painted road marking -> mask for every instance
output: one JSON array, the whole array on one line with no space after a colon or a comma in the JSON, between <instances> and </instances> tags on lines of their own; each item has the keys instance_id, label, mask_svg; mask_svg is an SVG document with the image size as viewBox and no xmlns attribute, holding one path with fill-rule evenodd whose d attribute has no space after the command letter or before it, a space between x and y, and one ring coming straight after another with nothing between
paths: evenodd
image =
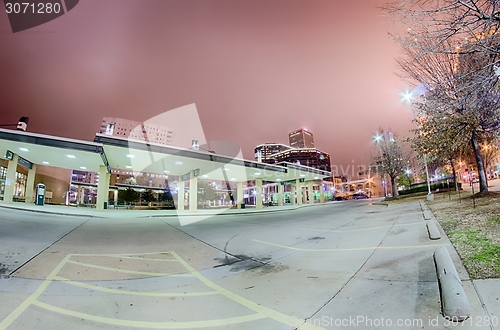
<instances>
[{"instance_id":1,"label":"painted road marking","mask_svg":"<svg viewBox=\"0 0 500 330\"><path fill-rule=\"evenodd\" d=\"M227 290L212 282L203 276L185 261L181 258L174 252L172 252L173 256L181 263L195 276L206 285L218 292L238 303L268 317L285 324L295 327L299 327L302 329L324 329L313 325L312 324L304 323L304 321L294 319L289 316L268 308L246 299Z\"/></svg>"},{"instance_id":2,"label":"painted road marking","mask_svg":"<svg viewBox=\"0 0 500 330\"><path fill-rule=\"evenodd\" d=\"M33 294L32 294L12 312L0 323L0 330L5 330L13 322L42 294L52 281L53 279L60 271L66 263L71 257L71 255L67 255L52 272L51 272L47 278Z\"/></svg>"},{"instance_id":3,"label":"painted road marking","mask_svg":"<svg viewBox=\"0 0 500 330\"><path fill-rule=\"evenodd\" d=\"M77 261L69 260L66 262L82 266L99 269L104 270L117 272L131 274L143 275L154 276L159 276L166 277L164 276L183 277L192 277L192 275L190 274L177 274L165 273L149 272L137 271L121 269L91 264L81 262Z\"/></svg>"},{"instance_id":4,"label":"painted road marking","mask_svg":"<svg viewBox=\"0 0 500 330\"><path fill-rule=\"evenodd\" d=\"M302 228L299 230L310 231L326 232L339 233L355 232L362 231L367 231L377 229L392 227L399 226L420 225L426 226L425 225L425 223L420 221L420 222L411 223L405 224L399 224L382 226L366 228L361 229L345 230L330 230L312 229Z\"/></svg>"},{"instance_id":5,"label":"painted road marking","mask_svg":"<svg viewBox=\"0 0 500 330\"><path fill-rule=\"evenodd\" d=\"M253 241L269 245L287 249L291 250L307 252L339 252L352 251L375 250L381 250L404 249L410 249L429 248L433 248L441 246L448 246L450 245L445 243L443 244L433 244L410 246L378 246L372 247L350 248L342 248L320 249L311 249L299 248L278 244L259 240L253 239Z\"/></svg>"},{"instance_id":6,"label":"painted road marking","mask_svg":"<svg viewBox=\"0 0 500 330\"><path fill-rule=\"evenodd\" d=\"M165 297L182 297L195 296L216 295L220 293L214 291L202 292L180 292L176 293L168 292L148 292L132 291L117 289L108 288L104 287L71 280L59 276L55 276L54 280L60 281L66 284L68 284L93 290L111 293L117 294L130 295L142 296Z\"/></svg>"},{"instance_id":7,"label":"painted road marking","mask_svg":"<svg viewBox=\"0 0 500 330\"><path fill-rule=\"evenodd\" d=\"M36 291L0 323L0 330L6 330L29 306L34 305L47 310L61 314L106 324L149 329L173 329L204 328L236 324L269 318L281 323L297 328L308 330L325 329L281 313L248 300L221 287L203 276L172 250L167 252L157 252L130 254L109 254L105 255L93 254L70 254L65 257ZM211 320L175 322L160 322L125 320L94 315L66 309L55 306L36 300L54 280L81 287L116 294L124 294L140 296L178 296L222 295L256 312L255 314ZM167 277L184 275L197 278L204 284L213 290L208 292L180 293L138 292L106 288L70 280L57 275L67 263L107 270L127 273ZM174 257L174 261L178 262L186 268L189 274L172 275L168 274L125 270L74 261L70 257L79 256L100 257L104 256L120 258L127 256L156 255L168 254ZM164 259L153 259L162 261Z\"/></svg>"},{"instance_id":8,"label":"painted road marking","mask_svg":"<svg viewBox=\"0 0 500 330\"><path fill-rule=\"evenodd\" d=\"M172 251L157 251L159 252L154 252L136 253L132 253L112 254L72 254L72 256L111 256L115 257L120 256L132 256L151 255L170 255Z\"/></svg>"},{"instance_id":9,"label":"painted road marking","mask_svg":"<svg viewBox=\"0 0 500 330\"><path fill-rule=\"evenodd\" d=\"M152 261L169 262L176 262L178 261L174 259L170 259L152 258L143 258L139 257L123 256L111 255L107 255L110 257L123 259L140 260Z\"/></svg>"},{"instance_id":10,"label":"painted road marking","mask_svg":"<svg viewBox=\"0 0 500 330\"><path fill-rule=\"evenodd\" d=\"M64 309L35 300L33 304L48 310L62 314L88 320L111 325L132 327L154 329L179 329L202 328L229 325L258 320L267 317L264 315L254 314L243 316L221 319L197 321L177 322L162 322L140 321L126 320L110 318Z\"/></svg>"}]
</instances>

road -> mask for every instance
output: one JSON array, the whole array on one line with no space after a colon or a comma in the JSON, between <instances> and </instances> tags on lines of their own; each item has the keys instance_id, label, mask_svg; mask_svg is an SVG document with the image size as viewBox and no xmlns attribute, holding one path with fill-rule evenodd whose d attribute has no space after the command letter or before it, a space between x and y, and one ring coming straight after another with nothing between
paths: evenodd
<instances>
[{"instance_id":1,"label":"road","mask_svg":"<svg viewBox=\"0 0 500 330\"><path fill-rule=\"evenodd\" d=\"M262 214L217 216L182 227L176 218L102 219L41 214L0 208L1 268L4 278L0 280L0 329L171 329L175 328L204 329L446 329L445 321L440 315L440 299L432 255L437 246L449 246L447 239L429 241L418 203L387 206L372 205L369 200L339 202L291 211Z\"/></svg>"}]
</instances>

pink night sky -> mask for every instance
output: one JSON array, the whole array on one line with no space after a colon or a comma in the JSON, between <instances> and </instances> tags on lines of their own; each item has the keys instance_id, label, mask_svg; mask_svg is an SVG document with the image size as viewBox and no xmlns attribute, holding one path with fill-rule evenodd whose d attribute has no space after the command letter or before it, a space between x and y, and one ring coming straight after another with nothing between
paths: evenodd
<instances>
[{"instance_id":1,"label":"pink night sky","mask_svg":"<svg viewBox=\"0 0 500 330\"><path fill-rule=\"evenodd\" d=\"M400 102L400 92L408 86L396 75L395 59L398 55L398 47L386 34L396 28L384 18L378 7L387 1L377 0L83 0L72 10L58 19L25 31L12 34L7 15L0 12L0 123L15 123L23 115L31 117L27 131L92 141L104 115L142 121L183 105L195 103L208 141L223 140L239 144L246 159L253 159L253 150L256 145L266 142L288 143L288 132L299 127L305 127L314 133L316 147L331 154L332 165L343 166L365 164L373 144L372 136L380 126L405 134L412 128L410 109ZM174 133L183 127L172 127Z\"/></svg>"}]
</instances>

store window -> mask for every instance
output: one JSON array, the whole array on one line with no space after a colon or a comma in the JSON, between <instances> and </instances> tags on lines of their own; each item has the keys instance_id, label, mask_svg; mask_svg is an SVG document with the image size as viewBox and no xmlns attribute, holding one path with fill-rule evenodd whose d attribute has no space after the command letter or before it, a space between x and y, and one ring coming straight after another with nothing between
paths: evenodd
<instances>
[{"instance_id":1,"label":"store window","mask_svg":"<svg viewBox=\"0 0 500 330\"><path fill-rule=\"evenodd\" d=\"M25 195L25 191L27 179L27 175L20 173L16 172L15 186L14 191L14 196L17 197L24 197Z\"/></svg>"},{"instance_id":2,"label":"store window","mask_svg":"<svg viewBox=\"0 0 500 330\"><path fill-rule=\"evenodd\" d=\"M0 166L0 194L4 194L5 185L5 181L7 172L7 168L3 166Z\"/></svg>"},{"instance_id":3,"label":"store window","mask_svg":"<svg viewBox=\"0 0 500 330\"><path fill-rule=\"evenodd\" d=\"M20 173L16 172L15 179L14 193L14 197L23 197L25 196L25 192L27 179L27 175ZM5 188L5 184L7 173L7 168L3 166L0 166L0 194L4 195Z\"/></svg>"}]
</instances>

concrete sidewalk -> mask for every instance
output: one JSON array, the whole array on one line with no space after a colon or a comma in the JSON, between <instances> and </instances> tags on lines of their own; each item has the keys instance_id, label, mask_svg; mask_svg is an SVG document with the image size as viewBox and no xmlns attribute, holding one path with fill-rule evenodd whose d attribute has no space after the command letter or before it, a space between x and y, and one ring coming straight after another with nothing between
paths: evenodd
<instances>
[{"instance_id":1,"label":"concrete sidewalk","mask_svg":"<svg viewBox=\"0 0 500 330\"><path fill-rule=\"evenodd\" d=\"M434 222L438 227L443 237L451 246L451 250L455 266L459 273L462 281L462 285L466 292L472 310L477 312L481 309L484 311L484 315L474 315L462 322L457 322L458 325L470 329L482 328L491 330L500 329L500 279L471 279L460 257L438 221L430 209L426 205L424 200L421 200L424 220L426 211L430 216L429 221ZM498 191L500 184L493 187L489 186L491 191ZM500 180L495 180L495 182L499 182Z\"/></svg>"}]
</instances>

